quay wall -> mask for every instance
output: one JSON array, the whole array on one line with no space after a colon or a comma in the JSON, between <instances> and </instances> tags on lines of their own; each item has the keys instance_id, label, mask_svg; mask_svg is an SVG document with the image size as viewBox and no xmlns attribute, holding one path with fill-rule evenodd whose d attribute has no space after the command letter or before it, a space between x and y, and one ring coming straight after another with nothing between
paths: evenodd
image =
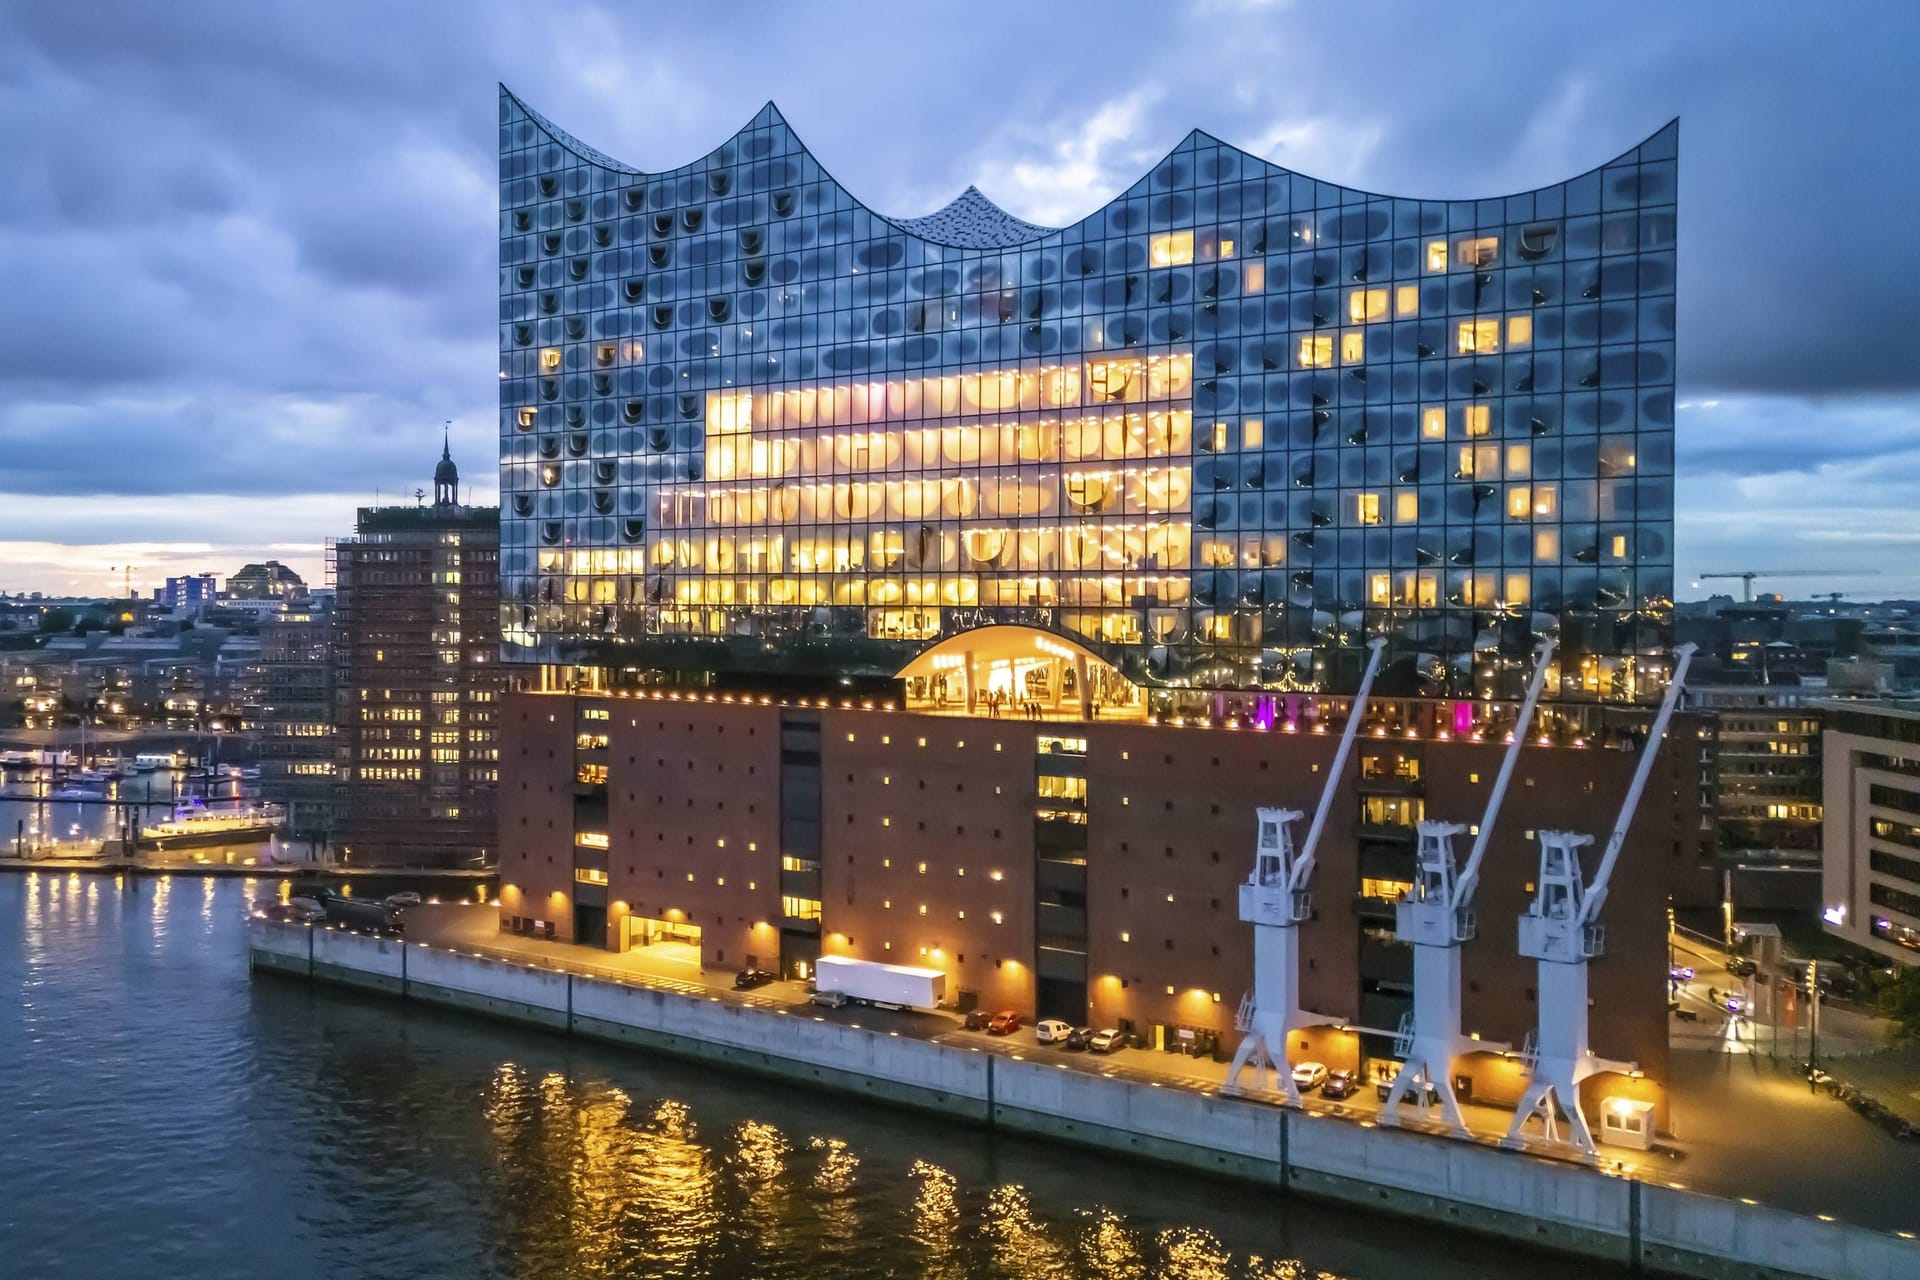
<instances>
[{"instance_id":1,"label":"quay wall","mask_svg":"<svg viewBox=\"0 0 1920 1280\"><path fill-rule=\"evenodd\" d=\"M1650 1272L1715 1280L1900 1280L1920 1274L1920 1243L1891 1234L1599 1173L1578 1165L1418 1133L1387 1129L1254 1102L1131 1081L833 1022L761 1002L694 994L321 928L256 919L249 923L252 968L324 981L846 1092L874 1100L1445 1225Z\"/></svg>"}]
</instances>

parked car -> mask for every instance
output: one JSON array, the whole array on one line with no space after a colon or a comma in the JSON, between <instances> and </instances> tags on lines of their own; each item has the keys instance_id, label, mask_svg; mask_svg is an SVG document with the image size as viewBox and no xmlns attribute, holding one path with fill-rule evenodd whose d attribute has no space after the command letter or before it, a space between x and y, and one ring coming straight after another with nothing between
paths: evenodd
<instances>
[{"instance_id":1,"label":"parked car","mask_svg":"<svg viewBox=\"0 0 1920 1280\"><path fill-rule=\"evenodd\" d=\"M963 1022L965 1029L975 1031L985 1030L993 1016L992 1011L982 1008L976 1008L966 1013Z\"/></svg>"},{"instance_id":2,"label":"parked car","mask_svg":"<svg viewBox=\"0 0 1920 1280\"><path fill-rule=\"evenodd\" d=\"M316 899L296 896L289 899L286 905L289 919L297 922L314 923L325 919L325 910Z\"/></svg>"},{"instance_id":3,"label":"parked car","mask_svg":"<svg viewBox=\"0 0 1920 1280\"><path fill-rule=\"evenodd\" d=\"M1070 1051L1083 1051L1088 1048L1094 1034L1092 1028L1080 1027L1074 1029L1068 1034L1063 1047Z\"/></svg>"},{"instance_id":4,"label":"parked car","mask_svg":"<svg viewBox=\"0 0 1920 1280\"><path fill-rule=\"evenodd\" d=\"M1035 1039L1039 1044L1059 1044L1064 1042L1073 1029L1070 1024L1062 1020L1049 1018L1041 1020L1034 1025Z\"/></svg>"},{"instance_id":5,"label":"parked car","mask_svg":"<svg viewBox=\"0 0 1920 1280\"><path fill-rule=\"evenodd\" d=\"M819 1006L833 1008L842 1008L849 1002L845 993L838 991L819 991L815 990L809 997L810 1002Z\"/></svg>"},{"instance_id":6,"label":"parked car","mask_svg":"<svg viewBox=\"0 0 1920 1280\"><path fill-rule=\"evenodd\" d=\"M1322 1097L1331 1100L1342 1100L1353 1096L1359 1087L1353 1072L1345 1070L1337 1070L1329 1073L1320 1091Z\"/></svg>"},{"instance_id":7,"label":"parked car","mask_svg":"<svg viewBox=\"0 0 1920 1280\"><path fill-rule=\"evenodd\" d=\"M1743 978L1753 975L1757 970L1757 963L1750 958L1742 956L1732 956L1726 962L1726 970L1730 975Z\"/></svg>"},{"instance_id":8,"label":"parked car","mask_svg":"<svg viewBox=\"0 0 1920 1280\"><path fill-rule=\"evenodd\" d=\"M1315 1061L1305 1061L1294 1066L1292 1070L1292 1078L1297 1089L1302 1093L1311 1092L1318 1088L1327 1080L1329 1073L1325 1064Z\"/></svg>"},{"instance_id":9,"label":"parked car","mask_svg":"<svg viewBox=\"0 0 1920 1280\"><path fill-rule=\"evenodd\" d=\"M778 975L768 971L750 968L738 972L733 983L734 990L751 990L775 981Z\"/></svg>"},{"instance_id":10,"label":"parked car","mask_svg":"<svg viewBox=\"0 0 1920 1280\"><path fill-rule=\"evenodd\" d=\"M1093 1053L1110 1054L1129 1046L1129 1038L1126 1033L1116 1028L1105 1028L1094 1033L1090 1038L1088 1047Z\"/></svg>"},{"instance_id":11,"label":"parked car","mask_svg":"<svg viewBox=\"0 0 1920 1280\"><path fill-rule=\"evenodd\" d=\"M389 895L384 899L386 906L394 908L406 908L422 905L422 896L416 891L401 891Z\"/></svg>"},{"instance_id":12,"label":"parked car","mask_svg":"<svg viewBox=\"0 0 1920 1280\"><path fill-rule=\"evenodd\" d=\"M1438 1103L1438 1092L1432 1084L1424 1080L1414 1080L1402 1097L1406 1103L1422 1107L1432 1107ZM1382 1079L1376 1083L1376 1093L1380 1102L1384 1104L1387 1100L1392 1088L1392 1080Z\"/></svg>"},{"instance_id":13,"label":"parked car","mask_svg":"<svg viewBox=\"0 0 1920 1280\"><path fill-rule=\"evenodd\" d=\"M1003 1010L994 1014L987 1024L986 1030L989 1035L1007 1035L1017 1030L1023 1024L1018 1012L1010 1010Z\"/></svg>"}]
</instances>

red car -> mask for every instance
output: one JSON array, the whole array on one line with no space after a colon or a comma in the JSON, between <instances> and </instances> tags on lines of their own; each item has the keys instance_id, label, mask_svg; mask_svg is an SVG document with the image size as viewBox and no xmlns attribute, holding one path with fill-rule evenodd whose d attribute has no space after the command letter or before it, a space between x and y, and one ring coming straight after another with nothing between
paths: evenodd
<instances>
[{"instance_id":1,"label":"red car","mask_svg":"<svg viewBox=\"0 0 1920 1280\"><path fill-rule=\"evenodd\" d=\"M1020 1015L1016 1011L1004 1010L995 1014L988 1023L986 1029L989 1035L1006 1035L1018 1030L1021 1025Z\"/></svg>"}]
</instances>

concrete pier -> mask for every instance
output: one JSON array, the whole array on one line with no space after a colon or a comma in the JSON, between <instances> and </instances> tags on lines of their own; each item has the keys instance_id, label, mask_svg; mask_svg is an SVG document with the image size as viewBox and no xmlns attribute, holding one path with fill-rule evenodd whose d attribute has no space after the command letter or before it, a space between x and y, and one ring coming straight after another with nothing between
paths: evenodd
<instances>
[{"instance_id":1,"label":"concrete pier","mask_svg":"<svg viewBox=\"0 0 1920 1280\"><path fill-rule=\"evenodd\" d=\"M1533 1247L1664 1274L1722 1280L1898 1280L1920 1274L1920 1243L1906 1237L1607 1174L1580 1166L1409 1132L1383 1129L1212 1094L1164 1088L796 1014L784 1008L564 971L439 947L256 918L249 923L252 969L328 982L787 1079L889 1103L1518 1241Z\"/></svg>"}]
</instances>

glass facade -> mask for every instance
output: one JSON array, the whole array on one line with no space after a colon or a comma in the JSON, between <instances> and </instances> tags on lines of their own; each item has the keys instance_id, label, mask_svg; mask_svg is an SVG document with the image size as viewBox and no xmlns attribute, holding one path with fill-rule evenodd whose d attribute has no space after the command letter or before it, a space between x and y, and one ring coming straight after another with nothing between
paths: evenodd
<instances>
[{"instance_id":1,"label":"glass facade","mask_svg":"<svg viewBox=\"0 0 1920 1280\"><path fill-rule=\"evenodd\" d=\"M502 628L509 659L649 669L758 669L893 675L929 645L984 624L1017 623L1073 636L1144 686L1341 691L1357 681L1370 635L1391 636L1383 694L1514 697L1522 688L1536 633L1557 634L1559 696L1624 702L1656 697L1667 673L1672 595L1676 123L1604 167L1536 192L1468 202L1397 200L1295 175L1196 131L1129 190L1071 227L1045 229L1012 218L972 190L928 218L889 218L865 208L817 163L771 104L712 154L676 170L644 174L576 142L503 91L500 103Z\"/></svg>"}]
</instances>

